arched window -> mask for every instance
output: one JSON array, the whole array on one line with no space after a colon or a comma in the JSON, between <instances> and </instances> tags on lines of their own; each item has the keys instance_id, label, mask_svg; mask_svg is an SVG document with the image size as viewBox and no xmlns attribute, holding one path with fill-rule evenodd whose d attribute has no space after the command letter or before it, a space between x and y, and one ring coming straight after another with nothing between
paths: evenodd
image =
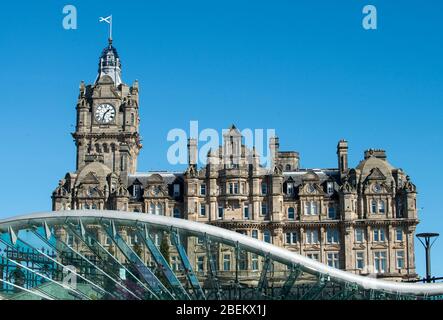
<instances>
[{"instance_id":1,"label":"arched window","mask_svg":"<svg viewBox=\"0 0 443 320\"><path fill-rule=\"evenodd\" d=\"M385 201L383 200L379 200L378 205L378 212L381 213L385 213Z\"/></svg>"},{"instance_id":2,"label":"arched window","mask_svg":"<svg viewBox=\"0 0 443 320\"><path fill-rule=\"evenodd\" d=\"M376 200L372 200L371 203L371 212L375 214L376 212L377 214L377 202Z\"/></svg>"},{"instance_id":3,"label":"arched window","mask_svg":"<svg viewBox=\"0 0 443 320\"><path fill-rule=\"evenodd\" d=\"M97 205L96 204L92 204L91 209L93 210L97 210Z\"/></svg>"},{"instance_id":4,"label":"arched window","mask_svg":"<svg viewBox=\"0 0 443 320\"><path fill-rule=\"evenodd\" d=\"M291 171L291 165L287 164L286 167L286 171Z\"/></svg>"},{"instance_id":5,"label":"arched window","mask_svg":"<svg viewBox=\"0 0 443 320\"><path fill-rule=\"evenodd\" d=\"M291 208L288 208L288 219L290 220L294 220L295 218L295 211L293 207L289 207Z\"/></svg>"},{"instance_id":6,"label":"arched window","mask_svg":"<svg viewBox=\"0 0 443 320\"><path fill-rule=\"evenodd\" d=\"M84 208L88 210L89 208L90 210L90 205L89 204L85 204L84 207Z\"/></svg>"},{"instance_id":7,"label":"arched window","mask_svg":"<svg viewBox=\"0 0 443 320\"><path fill-rule=\"evenodd\" d=\"M149 207L149 214L154 214L155 210L155 206L152 202Z\"/></svg>"},{"instance_id":8,"label":"arched window","mask_svg":"<svg viewBox=\"0 0 443 320\"><path fill-rule=\"evenodd\" d=\"M103 145L103 151L104 153L108 153L109 151L108 145L105 143Z\"/></svg>"},{"instance_id":9,"label":"arched window","mask_svg":"<svg viewBox=\"0 0 443 320\"><path fill-rule=\"evenodd\" d=\"M174 208L173 213L173 217L176 218L181 218L181 214L180 209L176 208Z\"/></svg>"}]
</instances>

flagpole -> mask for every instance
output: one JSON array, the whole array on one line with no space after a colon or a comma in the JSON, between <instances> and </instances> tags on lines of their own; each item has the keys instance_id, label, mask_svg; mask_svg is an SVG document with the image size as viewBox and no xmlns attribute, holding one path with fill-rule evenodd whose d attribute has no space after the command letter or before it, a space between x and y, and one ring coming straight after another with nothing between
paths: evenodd
<instances>
[{"instance_id":1,"label":"flagpole","mask_svg":"<svg viewBox=\"0 0 443 320\"><path fill-rule=\"evenodd\" d=\"M110 17L110 39L112 42L112 14Z\"/></svg>"}]
</instances>

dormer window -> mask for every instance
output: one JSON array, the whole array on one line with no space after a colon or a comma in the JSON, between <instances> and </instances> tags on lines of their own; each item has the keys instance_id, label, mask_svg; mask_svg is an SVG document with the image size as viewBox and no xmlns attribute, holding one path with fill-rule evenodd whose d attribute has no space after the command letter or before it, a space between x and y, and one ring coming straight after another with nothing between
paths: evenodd
<instances>
[{"instance_id":1,"label":"dormer window","mask_svg":"<svg viewBox=\"0 0 443 320\"><path fill-rule=\"evenodd\" d=\"M328 195L332 195L334 192L334 186L333 182L327 182L327 193Z\"/></svg>"},{"instance_id":2,"label":"dormer window","mask_svg":"<svg viewBox=\"0 0 443 320\"><path fill-rule=\"evenodd\" d=\"M179 197L180 195L180 185L178 184L174 184L173 187L173 196L175 197Z\"/></svg>"},{"instance_id":3,"label":"dormer window","mask_svg":"<svg viewBox=\"0 0 443 320\"><path fill-rule=\"evenodd\" d=\"M141 197L141 185L137 184L135 185L133 185L133 189L132 196L133 198L137 199Z\"/></svg>"},{"instance_id":4,"label":"dormer window","mask_svg":"<svg viewBox=\"0 0 443 320\"><path fill-rule=\"evenodd\" d=\"M286 170L287 171L291 171L292 167L291 169L291 165L287 164L286 167L285 171Z\"/></svg>"},{"instance_id":5,"label":"dormer window","mask_svg":"<svg viewBox=\"0 0 443 320\"><path fill-rule=\"evenodd\" d=\"M288 196L292 196L294 193L294 184L290 182L291 183L287 183L287 192L286 192Z\"/></svg>"}]
</instances>

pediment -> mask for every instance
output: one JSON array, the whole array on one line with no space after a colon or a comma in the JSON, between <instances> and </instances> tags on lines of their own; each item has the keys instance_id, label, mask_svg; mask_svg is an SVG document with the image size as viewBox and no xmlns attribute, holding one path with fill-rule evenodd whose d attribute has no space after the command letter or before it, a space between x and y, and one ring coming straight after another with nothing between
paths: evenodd
<instances>
[{"instance_id":1,"label":"pediment","mask_svg":"<svg viewBox=\"0 0 443 320\"><path fill-rule=\"evenodd\" d=\"M305 183L300 187L301 191L300 193L304 195L322 195L325 193L323 189L318 183L310 182L309 183Z\"/></svg>"},{"instance_id":2,"label":"pediment","mask_svg":"<svg viewBox=\"0 0 443 320\"><path fill-rule=\"evenodd\" d=\"M370 173L367 177L368 180L386 180L386 176L382 173L380 169L376 167L376 168L371 169Z\"/></svg>"},{"instance_id":3,"label":"pediment","mask_svg":"<svg viewBox=\"0 0 443 320\"><path fill-rule=\"evenodd\" d=\"M305 174L302 176L302 180L305 181L319 181L319 177L318 176L314 171L311 170L309 171Z\"/></svg>"},{"instance_id":4,"label":"pediment","mask_svg":"<svg viewBox=\"0 0 443 320\"><path fill-rule=\"evenodd\" d=\"M150 184L155 184L162 183L164 182L163 177L159 174L153 174L147 178L147 183Z\"/></svg>"},{"instance_id":5,"label":"pediment","mask_svg":"<svg viewBox=\"0 0 443 320\"><path fill-rule=\"evenodd\" d=\"M166 197L169 195L167 186L165 185L151 185L145 190L144 195L146 197L152 197L157 198Z\"/></svg>"},{"instance_id":6,"label":"pediment","mask_svg":"<svg viewBox=\"0 0 443 320\"><path fill-rule=\"evenodd\" d=\"M93 172L89 172L84 178L81 182L83 184L99 184L99 181L97 177Z\"/></svg>"}]
</instances>

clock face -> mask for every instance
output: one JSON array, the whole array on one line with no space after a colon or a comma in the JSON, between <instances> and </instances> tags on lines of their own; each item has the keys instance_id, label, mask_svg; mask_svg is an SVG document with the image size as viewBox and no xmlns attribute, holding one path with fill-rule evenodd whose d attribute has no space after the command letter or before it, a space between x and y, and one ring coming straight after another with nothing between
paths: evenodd
<instances>
[{"instance_id":1,"label":"clock face","mask_svg":"<svg viewBox=\"0 0 443 320\"><path fill-rule=\"evenodd\" d=\"M375 184L373 187L373 191L377 193L381 192L382 190L382 188L380 184Z\"/></svg>"},{"instance_id":2,"label":"clock face","mask_svg":"<svg viewBox=\"0 0 443 320\"><path fill-rule=\"evenodd\" d=\"M98 123L107 124L113 121L115 117L115 109L112 105L104 103L106 104L97 105L95 112L95 118Z\"/></svg>"}]
</instances>

